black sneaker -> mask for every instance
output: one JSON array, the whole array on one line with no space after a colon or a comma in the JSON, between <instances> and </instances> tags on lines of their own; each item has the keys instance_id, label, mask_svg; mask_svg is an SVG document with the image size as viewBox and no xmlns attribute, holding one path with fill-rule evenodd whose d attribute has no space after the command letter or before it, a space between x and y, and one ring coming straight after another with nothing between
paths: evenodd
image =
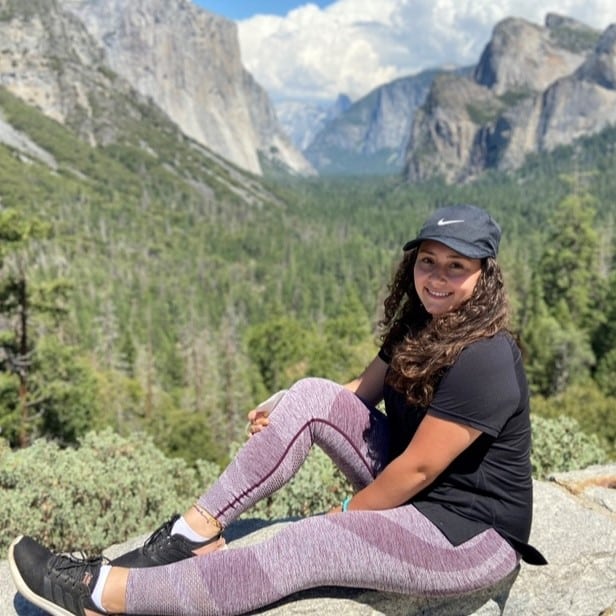
<instances>
[{"instance_id":1,"label":"black sneaker","mask_svg":"<svg viewBox=\"0 0 616 616\"><path fill-rule=\"evenodd\" d=\"M30 537L17 538L9 548L8 558L11 575L20 594L37 606L54 616L85 616L85 608L101 614L92 601L91 594L98 578L103 558L79 558L71 555L55 554Z\"/></svg>"},{"instance_id":2,"label":"black sneaker","mask_svg":"<svg viewBox=\"0 0 616 616\"><path fill-rule=\"evenodd\" d=\"M171 534L173 525L180 516L177 514L163 524L145 541L144 545L112 560L110 565L131 568L143 568L164 565L183 560L196 555L193 551L217 541L221 538L221 533L202 542L194 542L179 534Z\"/></svg>"}]
</instances>

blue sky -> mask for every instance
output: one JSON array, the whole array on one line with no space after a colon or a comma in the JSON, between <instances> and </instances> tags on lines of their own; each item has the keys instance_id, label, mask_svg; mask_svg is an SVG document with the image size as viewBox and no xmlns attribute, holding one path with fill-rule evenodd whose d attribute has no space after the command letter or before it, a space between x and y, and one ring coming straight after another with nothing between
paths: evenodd
<instances>
[{"instance_id":1,"label":"blue sky","mask_svg":"<svg viewBox=\"0 0 616 616\"><path fill-rule=\"evenodd\" d=\"M281 16L286 16L291 9L310 3L323 7L331 4L334 0L307 0L303 2L296 0L259 0L258 2L246 0L192 0L195 4L205 9L233 20L239 20L246 19L258 14L269 14Z\"/></svg>"}]
</instances>

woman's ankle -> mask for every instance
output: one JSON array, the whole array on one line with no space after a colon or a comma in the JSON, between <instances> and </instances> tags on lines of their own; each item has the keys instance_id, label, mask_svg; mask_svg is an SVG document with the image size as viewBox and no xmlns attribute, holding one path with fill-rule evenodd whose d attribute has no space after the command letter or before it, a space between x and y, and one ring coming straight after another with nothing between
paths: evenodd
<instances>
[{"instance_id":1,"label":"woman's ankle","mask_svg":"<svg viewBox=\"0 0 616 616\"><path fill-rule=\"evenodd\" d=\"M112 567L104 586L102 594L102 607L108 614L124 614L126 611L126 594L129 569L122 567Z\"/></svg>"},{"instance_id":2,"label":"woman's ankle","mask_svg":"<svg viewBox=\"0 0 616 616\"><path fill-rule=\"evenodd\" d=\"M198 504L196 504L184 513L183 517L190 528L205 538L211 538L221 533L222 529L222 525L206 510Z\"/></svg>"}]
</instances>

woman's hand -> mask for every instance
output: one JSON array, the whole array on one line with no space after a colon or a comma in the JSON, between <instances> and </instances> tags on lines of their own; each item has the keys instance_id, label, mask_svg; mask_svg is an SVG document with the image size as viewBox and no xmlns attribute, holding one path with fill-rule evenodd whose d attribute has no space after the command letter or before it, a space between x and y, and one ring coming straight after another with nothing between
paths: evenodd
<instances>
[{"instance_id":1,"label":"woman's hand","mask_svg":"<svg viewBox=\"0 0 616 616\"><path fill-rule=\"evenodd\" d=\"M246 430L249 437L259 432L269 425L269 415L280 401L286 394L287 390L283 389L270 396L270 397L248 413L248 424Z\"/></svg>"},{"instance_id":2,"label":"woman's hand","mask_svg":"<svg viewBox=\"0 0 616 616\"><path fill-rule=\"evenodd\" d=\"M269 425L269 415L270 411L265 409L253 409L248 414L247 436L250 437L259 432Z\"/></svg>"}]
</instances>

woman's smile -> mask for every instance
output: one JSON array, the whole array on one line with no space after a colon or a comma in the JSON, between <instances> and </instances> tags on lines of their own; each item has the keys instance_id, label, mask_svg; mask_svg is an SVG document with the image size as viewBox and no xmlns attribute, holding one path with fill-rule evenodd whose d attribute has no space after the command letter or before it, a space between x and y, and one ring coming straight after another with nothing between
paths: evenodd
<instances>
[{"instance_id":1,"label":"woman's smile","mask_svg":"<svg viewBox=\"0 0 616 616\"><path fill-rule=\"evenodd\" d=\"M438 298L442 298L450 296L453 293L447 292L439 292L426 288L427 293L428 293L433 296Z\"/></svg>"},{"instance_id":2,"label":"woman's smile","mask_svg":"<svg viewBox=\"0 0 616 616\"><path fill-rule=\"evenodd\" d=\"M475 286L481 274L481 260L468 258L437 241L425 240L419 247L414 270L414 277L415 287L420 300L428 312L433 315L443 314L456 309L472 296Z\"/></svg>"}]
</instances>

